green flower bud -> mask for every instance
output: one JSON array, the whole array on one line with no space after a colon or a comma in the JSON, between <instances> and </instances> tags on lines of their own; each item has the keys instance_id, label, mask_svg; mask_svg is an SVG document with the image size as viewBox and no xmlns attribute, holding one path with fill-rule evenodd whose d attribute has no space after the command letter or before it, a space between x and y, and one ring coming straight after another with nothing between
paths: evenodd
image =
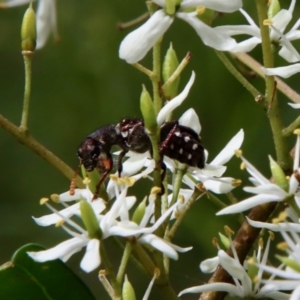
<instances>
[{"instance_id":1,"label":"green flower bud","mask_svg":"<svg viewBox=\"0 0 300 300\"><path fill-rule=\"evenodd\" d=\"M169 16L173 16L175 14L176 4L176 0L166 0L165 3L166 4L165 9L166 14L171 15Z\"/></svg>"},{"instance_id":2,"label":"green flower bud","mask_svg":"<svg viewBox=\"0 0 300 300\"><path fill-rule=\"evenodd\" d=\"M226 249L229 249L230 247L230 242L229 238L221 233L219 233L220 240L223 245Z\"/></svg>"},{"instance_id":3,"label":"green flower bud","mask_svg":"<svg viewBox=\"0 0 300 300\"><path fill-rule=\"evenodd\" d=\"M276 257L279 261L283 263L287 266L291 268L297 272L299 273L300 271L300 267L299 265L295 260L288 257L277 255L276 256Z\"/></svg>"},{"instance_id":4,"label":"green flower bud","mask_svg":"<svg viewBox=\"0 0 300 300\"><path fill-rule=\"evenodd\" d=\"M177 68L179 64L177 56L175 51L172 46L172 42L165 56L162 68L162 76L165 83L172 75ZM178 76L171 84L164 89L164 94L166 98L170 100L170 99L174 98L177 94L180 80L180 76Z\"/></svg>"},{"instance_id":5,"label":"green flower bud","mask_svg":"<svg viewBox=\"0 0 300 300\"><path fill-rule=\"evenodd\" d=\"M138 206L134 212L133 216L132 217L132 221L136 223L136 224L140 224L141 221L145 213L146 206L146 202L147 198L146 196L143 200Z\"/></svg>"},{"instance_id":6,"label":"green flower bud","mask_svg":"<svg viewBox=\"0 0 300 300\"><path fill-rule=\"evenodd\" d=\"M270 167L272 174L274 180L277 185L285 191L288 192L289 188L289 184L284 173L282 169L278 164L277 162L273 160L271 156L269 156L270 163Z\"/></svg>"},{"instance_id":7,"label":"green flower bud","mask_svg":"<svg viewBox=\"0 0 300 300\"><path fill-rule=\"evenodd\" d=\"M102 234L99 226L98 221L94 212L91 206L87 201L83 200L80 201L80 206L81 216L86 229L88 232L89 236L91 239L96 238L101 239Z\"/></svg>"},{"instance_id":8,"label":"green flower bud","mask_svg":"<svg viewBox=\"0 0 300 300\"><path fill-rule=\"evenodd\" d=\"M122 289L122 299L125 300L136 300L136 298L134 290L131 284L128 280L127 275L125 275L125 278Z\"/></svg>"},{"instance_id":9,"label":"green flower bud","mask_svg":"<svg viewBox=\"0 0 300 300\"><path fill-rule=\"evenodd\" d=\"M256 264L258 263L254 253L253 258L250 258L247 262L247 271L248 275L252 280L253 281L256 277L258 273L259 269Z\"/></svg>"},{"instance_id":10,"label":"green flower bud","mask_svg":"<svg viewBox=\"0 0 300 300\"><path fill-rule=\"evenodd\" d=\"M145 125L145 126L151 133L155 133L157 130L157 125L155 111L154 107L153 102L150 95L146 89L144 85L143 84L143 88L140 99L140 108L144 119Z\"/></svg>"},{"instance_id":11,"label":"green flower bud","mask_svg":"<svg viewBox=\"0 0 300 300\"><path fill-rule=\"evenodd\" d=\"M36 28L36 20L35 13L32 7L32 2L29 7L26 11L23 18L21 29L21 47L23 51L29 51L33 52L35 50L36 44L36 35L37 37Z\"/></svg>"},{"instance_id":12,"label":"green flower bud","mask_svg":"<svg viewBox=\"0 0 300 300\"><path fill-rule=\"evenodd\" d=\"M278 0L271 0L269 3L268 14L268 18L271 19L281 10L280 4Z\"/></svg>"}]
</instances>

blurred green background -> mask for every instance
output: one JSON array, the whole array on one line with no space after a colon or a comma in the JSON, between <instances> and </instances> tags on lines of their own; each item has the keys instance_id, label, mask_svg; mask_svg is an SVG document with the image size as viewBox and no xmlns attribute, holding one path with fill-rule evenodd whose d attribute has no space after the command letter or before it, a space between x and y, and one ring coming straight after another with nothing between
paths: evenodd
<instances>
[{"instance_id":1,"label":"blurred green background","mask_svg":"<svg viewBox=\"0 0 300 300\"><path fill-rule=\"evenodd\" d=\"M50 39L44 49L36 52L33 61L33 79L29 121L29 132L41 143L75 169L78 164L76 155L77 147L86 136L98 127L118 122L123 117L140 117L139 98L142 84L146 84L150 91L151 86L146 76L118 58L118 48L122 38L131 30L117 31L117 22L130 20L145 12L145 2L140 0L122 1L57 1L58 28L61 40L57 45ZM245 140L242 148L244 155L266 175L270 176L267 155L275 156L271 134L265 112L255 103L253 98L227 71L211 49L204 46L192 28L180 20L176 20L163 39L163 53L172 41L180 61L189 50L192 54L192 60L181 77L180 90L184 87L193 69L197 72L196 80L188 98L174 115L178 118L188 107L193 107L199 115L202 127L201 135L205 147L209 152L209 161L218 153L234 134L243 128L245 132ZM26 243L36 242L50 248L68 236L59 229L37 227L30 216L40 216L49 212L39 205L39 198L66 191L71 183L50 165L18 142L4 130L0 130L0 164L1 168L0 187L0 263L6 262L17 248ZM239 225L232 217L215 217L218 208L210 204L207 198L203 198L193 206L173 241L180 246L194 246L193 250L180 256L179 261L171 263L172 283L177 292L187 287L204 283L209 278L200 273L198 266L202 260L217 254L210 241L227 223L236 231ZM23 60L20 49L20 25L26 6L0 10L0 113L16 124L20 123L22 105L24 76ZM81 253L71 258L68 263L91 288L97 299L109 299L97 278L97 272L86 274L79 268ZM132 266L128 279L141 288L137 292L140 299L150 280ZM233 158L225 175L247 180L247 174L239 170L240 160ZM215 24L245 23L239 12L219 18ZM286 99L280 94L280 100L286 125L298 114L286 105ZM112 240L107 240L108 245L112 250L112 260L118 265L121 253ZM245 8L256 20L254 2L245 0ZM261 78L253 78L252 82L262 93L264 85ZM233 193L241 199L247 196L238 187ZM251 53L261 62L260 46ZM151 69L151 54L141 62ZM294 87L298 87L296 75L287 81ZM199 295L189 295L183 299L197 299ZM139 189L140 199L148 191ZM281 1L283 7L288 7L290 1ZM291 148L294 142L293 137L290 141ZM154 289L151 299L157 294ZM277 59L279 65L283 60Z\"/></svg>"}]
</instances>

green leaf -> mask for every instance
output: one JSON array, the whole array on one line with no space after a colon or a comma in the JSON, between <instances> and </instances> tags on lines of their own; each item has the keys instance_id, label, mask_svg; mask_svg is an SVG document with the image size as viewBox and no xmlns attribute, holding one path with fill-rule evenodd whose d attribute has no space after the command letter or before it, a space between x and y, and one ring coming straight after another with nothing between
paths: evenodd
<instances>
[{"instance_id":1,"label":"green leaf","mask_svg":"<svg viewBox=\"0 0 300 300\"><path fill-rule=\"evenodd\" d=\"M73 299L71 300L82 299L95 299L89 290L81 280L60 260L49 261L44 263L40 263L36 262L29 257L26 252L31 251L40 251L45 249L41 246L36 244L27 244L16 251L13 256L11 261L5 264L0 267L0 299L4 300L9 299L19 300L36 299L42 300L45 299Z\"/></svg>"}]
</instances>

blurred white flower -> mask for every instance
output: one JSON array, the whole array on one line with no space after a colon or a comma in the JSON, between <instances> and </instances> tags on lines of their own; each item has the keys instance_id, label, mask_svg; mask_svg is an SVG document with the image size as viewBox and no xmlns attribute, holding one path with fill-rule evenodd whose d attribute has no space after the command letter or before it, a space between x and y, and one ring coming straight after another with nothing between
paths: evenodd
<instances>
[{"instance_id":1,"label":"blurred white flower","mask_svg":"<svg viewBox=\"0 0 300 300\"><path fill-rule=\"evenodd\" d=\"M281 48L279 52L279 55L289 62L295 62L300 60L300 55L290 42L300 38L300 36L298 28L300 24L299 19L292 28L288 32L284 33L293 16L296 0L292 0L289 9L281 9L274 17L270 19L270 38L274 45L279 45ZM252 37L236 44L230 51L233 52L249 52L257 45L261 43L261 38L260 29L246 11L240 8L240 11L244 16L249 24L250 25L228 25L216 27L215 30L221 33L226 33L231 36L239 35L244 34L252 36Z\"/></svg>"},{"instance_id":2,"label":"blurred white flower","mask_svg":"<svg viewBox=\"0 0 300 300\"><path fill-rule=\"evenodd\" d=\"M284 248L287 256L283 257L281 255L277 258L283 262L279 267L273 267L258 263L258 267L262 269L262 270L271 274L271 276L268 280L269 283L275 286L280 290L292 291L289 300L298 300L300 296L300 253L299 251L300 247L300 238L299 234L289 225L292 223L287 223L285 227L283 227L278 231L280 231L285 243ZM273 279L277 277L281 279ZM267 282L264 279L263 282Z\"/></svg>"},{"instance_id":3,"label":"blurred white flower","mask_svg":"<svg viewBox=\"0 0 300 300\"><path fill-rule=\"evenodd\" d=\"M131 64L140 61L154 45L157 41L168 29L174 20L175 16L189 23L196 31L202 40L204 44L220 51L226 51L234 47L236 43L228 34L215 31L215 30L198 19L196 9L199 6L204 6L211 9L222 12L232 12L238 9L242 6L242 0L216 0L212 1L208 0L182 0L179 8L173 17L169 15L165 12L165 7L166 5L164 0L152 0L158 5L163 8L158 10L150 17L150 19L140 27L127 35L122 42L120 46L119 53L120 58ZM180 11L190 7L196 10L193 12L188 12Z\"/></svg>"},{"instance_id":4,"label":"blurred white flower","mask_svg":"<svg viewBox=\"0 0 300 300\"><path fill-rule=\"evenodd\" d=\"M229 283L219 282L201 285L188 288L180 292L179 297L184 294L189 293L200 293L209 291L226 292L230 294L230 296L236 296L242 298L248 298L246 297L257 299L269 298L281 300L289 299L289 295L278 291L282 289L280 288L267 279L264 284L262 280L263 276L263 266L265 266L267 262L270 244L270 239L269 237L263 256L262 253L262 248L259 244L257 255L251 258L252 262L259 262L259 267L255 273L248 271L251 266L246 260L243 265L240 262L235 249L232 245L232 240L231 243L231 247L234 258L230 257L225 251L220 249L216 258L207 260L201 263L201 270L209 271L213 272L215 268L214 267L219 263L232 277L234 284ZM253 277L249 277L251 273Z\"/></svg>"},{"instance_id":5,"label":"blurred white flower","mask_svg":"<svg viewBox=\"0 0 300 300\"><path fill-rule=\"evenodd\" d=\"M37 38L36 50L43 48L47 40L52 33L56 39L58 39L56 9L56 5L55 0L39 0L38 3L36 14ZM5 2L0 4L0 6L7 7L13 7L34 2L31 0L6 0Z\"/></svg>"},{"instance_id":6,"label":"blurred white flower","mask_svg":"<svg viewBox=\"0 0 300 300\"><path fill-rule=\"evenodd\" d=\"M277 202L284 201L287 197L291 197L293 196L298 206L300 205L300 195L298 189L299 183L296 176L297 176L295 172L299 172L300 139L297 135L297 140L295 148L295 153L294 164L293 168L294 172L290 178L288 182L287 190L286 190L274 183L272 183L266 178L249 162L243 157L241 158L247 170L251 176L250 180L254 185L254 187L245 187L244 190L250 193L256 194L255 196L251 197L240 202L227 207L218 212L217 215L232 214L239 213L243 211L247 210L259 205L270 202Z\"/></svg>"}]
</instances>

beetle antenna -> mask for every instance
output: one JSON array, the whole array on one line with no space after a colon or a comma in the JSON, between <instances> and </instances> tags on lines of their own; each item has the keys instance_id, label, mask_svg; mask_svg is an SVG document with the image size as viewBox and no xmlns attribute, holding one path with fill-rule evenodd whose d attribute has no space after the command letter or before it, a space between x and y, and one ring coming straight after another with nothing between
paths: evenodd
<instances>
[{"instance_id":1,"label":"beetle antenna","mask_svg":"<svg viewBox=\"0 0 300 300\"><path fill-rule=\"evenodd\" d=\"M77 168L75 172L74 173L73 177L71 181L69 192L69 193L72 197L75 193L76 183L76 178L79 172L80 168L82 164L81 161Z\"/></svg>"}]
</instances>

